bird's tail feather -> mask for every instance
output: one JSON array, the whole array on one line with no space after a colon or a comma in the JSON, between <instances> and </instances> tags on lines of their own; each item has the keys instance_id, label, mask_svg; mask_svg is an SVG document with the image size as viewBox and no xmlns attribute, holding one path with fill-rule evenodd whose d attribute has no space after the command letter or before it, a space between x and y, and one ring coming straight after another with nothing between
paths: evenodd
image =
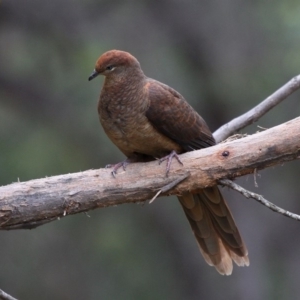
<instances>
[{"instance_id":1,"label":"bird's tail feather","mask_svg":"<svg viewBox=\"0 0 300 300\"><path fill-rule=\"evenodd\" d=\"M248 252L246 247L235 224L233 217L224 199L217 186L208 188L200 189L191 193L186 193L178 197L190 224L197 240L201 253L208 264L215 267L220 274L225 275L231 275L233 267L232 260L239 266L249 266Z\"/></svg>"}]
</instances>

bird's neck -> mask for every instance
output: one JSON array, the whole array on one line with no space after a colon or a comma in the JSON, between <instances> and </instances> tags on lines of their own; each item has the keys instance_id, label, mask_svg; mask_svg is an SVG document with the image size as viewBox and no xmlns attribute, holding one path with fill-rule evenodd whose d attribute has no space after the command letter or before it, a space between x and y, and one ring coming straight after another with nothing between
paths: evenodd
<instances>
[{"instance_id":1,"label":"bird's neck","mask_svg":"<svg viewBox=\"0 0 300 300\"><path fill-rule=\"evenodd\" d=\"M105 77L105 81L102 90L106 95L110 95L113 98L118 98L121 102L125 101L125 102L129 100L129 98L133 101L136 95L141 95L142 91L144 87L146 78L144 75L138 74L130 74L130 76L119 76L116 78Z\"/></svg>"},{"instance_id":2,"label":"bird's neck","mask_svg":"<svg viewBox=\"0 0 300 300\"><path fill-rule=\"evenodd\" d=\"M145 95L145 83L147 78L143 75L142 77L138 77L135 75L131 76L131 75L124 78L118 77L118 80L113 80L108 77L106 78L103 86L98 104L98 111L109 111L109 113L112 118L117 117L121 115L125 115L128 110L127 108L132 108L129 110L138 112L146 110L148 106ZM126 106L126 110L124 109Z\"/></svg>"},{"instance_id":3,"label":"bird's neck","mask_svg":"<svg viewBox=\"0 0 300 300\"><path fill-rule=\"evenodd\" d=\"M122 74L111 74L111 76L109 76L105 77L104 85L103 88L119 88L119 87L123 89L133 85L137 86L141 84L145 79L146 77L142 71L138 71L134 70L133 72L129 72Z\"/></svg>"}]
</instances>

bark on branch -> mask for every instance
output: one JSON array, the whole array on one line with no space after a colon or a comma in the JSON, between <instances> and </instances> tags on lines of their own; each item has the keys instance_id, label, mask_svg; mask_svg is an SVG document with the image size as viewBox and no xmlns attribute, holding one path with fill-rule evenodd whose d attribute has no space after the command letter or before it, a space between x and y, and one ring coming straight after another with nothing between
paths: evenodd
<instances>
[{"instance_id":1,"label":"bark on branch","mask_svg":"<svg viewBox=\"0 0 300 300\"><path fill-rule=\"evenodd\" d=\"M295 159L300 158L300 117L295 119L275 127L241 139L235 140L197 151L186 153L180 156L184 166L178 164L174 161L172 165L169 177L165 177L165 164L160 165L156 162L132 164L128 166L126 172L120 169L116 179L112 177L110 169L91 170L72 174L56 176L8 185L0 188L0 229L6 230L24 228L32 228L68 215L87 211L92 209L125 203L145 201L154 197L158 191L185 175L190 175L169 192L159 194L180 194L185 191L214 185L219 179L232 178L255 172L254 171Z\"/></svg>"}]
</instances>

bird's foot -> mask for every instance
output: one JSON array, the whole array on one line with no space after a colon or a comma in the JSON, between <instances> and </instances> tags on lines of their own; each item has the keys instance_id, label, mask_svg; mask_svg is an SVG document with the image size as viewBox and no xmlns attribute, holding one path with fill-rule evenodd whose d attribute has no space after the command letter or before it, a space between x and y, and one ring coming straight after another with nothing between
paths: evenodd
<instances>
[{"instance_id":1,"label":"bird's foot","mask_svg":"<svg viewBox=\"0 0 300 300\"><path fill-rule=\"evenodd\" d=\"M166 156L159 159L159 163L160 165L163 161L167 160L166 173L166 177L167 177L170 170L171 163L173 158L175 157L180 164L183 165L183 164L175 150L172 150L170 154Z\"/></svg>"},{"instance_id":2,"label":"bird's foot","mask_svg":"<svg viewBox=\"0 0 300 300\"><path fill-rule=\"evenodd\" d=\"M111 173L114 178L116 178L117 170L122 167L123 167L123 170L126 171L126 167L131 161L129 159L125 159L125 160L116 164L109 164L104 167L107 168L113 168L112 172Z\"/></svg>"}]
</instances>

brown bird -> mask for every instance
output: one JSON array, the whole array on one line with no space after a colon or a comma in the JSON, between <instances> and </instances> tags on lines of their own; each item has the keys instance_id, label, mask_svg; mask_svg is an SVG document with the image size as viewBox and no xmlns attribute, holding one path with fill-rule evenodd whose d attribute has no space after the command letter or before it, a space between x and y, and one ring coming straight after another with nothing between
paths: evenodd
<instances>
[{"instance_id":1,"label":"brown bird","mask_svg":"<svg viewBox=\"0 0 300 300\"><path fill-rule=\"evenodd\" d=\"M215 141L206 123L202 118L186 101L177 91L162 83L145 76L137 59L126 51L111 50L105 53L97 60L95 68L88 80L91 80L100 74L106 76L98 104L98 110L100 121L107 135L112 141L128 158L124 161L113 166L112 174L115 176L118 168L123 167L132 162L147 161L159 158L160 162L167 159L167 174L169 171L172 158L174 157L180 162L178 154L215 145ZM199 189L186 193L178 197L196 238L202 255L208 264L215 267L220 274L231 275L233 266L232 261L241 266L249 266L248 252L237 228L231 213L217 186L209 188Z\"/></svg>"}]
</instances>

